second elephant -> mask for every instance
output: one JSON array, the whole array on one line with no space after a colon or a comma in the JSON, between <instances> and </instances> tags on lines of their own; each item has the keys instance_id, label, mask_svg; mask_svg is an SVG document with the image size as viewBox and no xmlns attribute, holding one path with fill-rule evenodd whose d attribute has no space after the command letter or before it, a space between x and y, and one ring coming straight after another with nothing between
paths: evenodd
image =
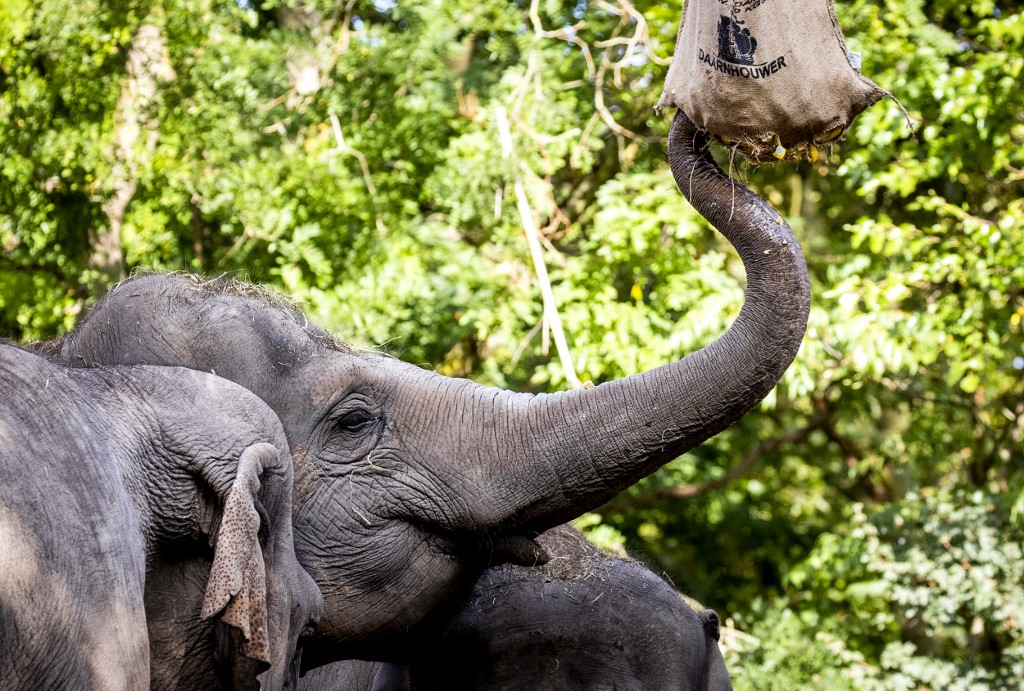
<instances>
[{"instance_id":1,"label":"second elephant","mask_svg":"<svg viewBox=\"0 0 1024 691\"><path fill-rule=\"evenodd\" d=\"M46 689L247 688L281 689L295 684L298 639L318 619L322 605L321 595L295 558L291 525L292 464L278 419L259 399L233 383L203 373L172 368L134 367L77 370L57 365L33 353L0 344L0 687L6 691Z\"/></svg>"},{"instance_id":2,"label":"second elephant","mask_svg":"<svg viewBox=\"0 0 1024 691\"><path fill-rule=\"evenodd\" d=\"M683 691L725 691L732 688L719 646L719 620L714 610L695 611L665 581L635 561L605 556L574 529L564 526L545 533L541 540L552 560L537 569L508 564L488 570L475 587L473 597L444 637L444 646L418 658L410 667L411 688L424 691L514 690L527 688L552 691L590 690Z\"/></svg>"},{"instance_id":3,"label":"second elephant","mask_svg":"<svg viewBox=\"0 0 1024 691\"><path fill-rule=\"evenodd\" d=\"M719 621L713 610L694 611L665 581L635 561L606 556L572 528L565 525L547 532L539 539L552 560L538 568L508 565L489 568L476 584L471 599L445 636L406 665L349 661L318 668L300 680L300 691L517 691L522 688L543 691L731 691L732 686L719 646Z\"/></svg>"}]
</instances>

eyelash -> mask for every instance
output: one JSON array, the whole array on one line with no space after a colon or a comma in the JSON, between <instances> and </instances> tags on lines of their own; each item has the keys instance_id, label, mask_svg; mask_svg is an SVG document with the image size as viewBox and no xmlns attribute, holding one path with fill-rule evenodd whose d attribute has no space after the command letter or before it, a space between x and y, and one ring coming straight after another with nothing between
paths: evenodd
<instances>
[{"instance_id":1,"label":"eyelash","mask_svg":"<svg viewBox=\"0 0 1024 691\"><path fill-rule=\"evenodd\" d=\"M375 417L367 411L352 411L339 417L336 423L337 426L348 431L357 432L367 428L378 421L379 418Z\"/></svg>"}]
</instances>

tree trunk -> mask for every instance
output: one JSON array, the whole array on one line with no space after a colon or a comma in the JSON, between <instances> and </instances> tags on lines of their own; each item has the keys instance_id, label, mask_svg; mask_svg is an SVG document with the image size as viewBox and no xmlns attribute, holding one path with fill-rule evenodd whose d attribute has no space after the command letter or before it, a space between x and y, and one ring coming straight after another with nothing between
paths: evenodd
<instances>
[{"instance_id":1,"label":"tree trunk","mask_svg":"<svg viewBox=\"0 0 1024 691\"><path fill-rule=\"evenodd\" d=\"M108 222L106 228L98 230L95 234L90 265L99 275L93 287L95 293L102 293L111 285L125 277L125 268L121 242L121 231L126 212L138 185L137 172L150 158L157 142L157 121L152 111L157 97L158 83L171 81L176 76L171 66L165 40L161 29L152 17L140 26L127 55L126 64L127 75L114 116L114 139L110 156L113 161L110 180L111 196L101 205Z\"/></svg>"}]
</instances>

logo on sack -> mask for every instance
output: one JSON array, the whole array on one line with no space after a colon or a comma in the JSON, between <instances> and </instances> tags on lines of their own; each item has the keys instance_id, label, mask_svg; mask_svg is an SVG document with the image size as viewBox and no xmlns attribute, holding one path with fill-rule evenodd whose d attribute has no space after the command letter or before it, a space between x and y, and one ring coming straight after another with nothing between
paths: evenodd
<instances>
[{"instance_id":1,"label":"logo on sack","mask_svg":"<svg viewBox=\"0 0 1024 691\"><path fill-rule=\"evenodd\" d=\"M698 49L699 61L724 74L749 79L763 79L787 67L784 56L780 56L768 62L756 63L755 54L758 43L744 22L737 20L735 16L720 15L718 30L718 39L717 54L713 54L702 49ZM751 0L748 4L757 3L752 6L743 7L744 11L749 11L763 3Z\"/></svg>"},{"instance_id":2,"label":"logo on sack","mask_svg":"<svg viewBox=\"0 0 1024 691\"><path fill-rule=\"evenodd\" d=\"M742 23L731 17L722 15L720 19L718 30L718 56L731 63L741 65L754 65L754 52L758 42L751 34L748 28L744 27Z\"/></svg>"}]
</instances>

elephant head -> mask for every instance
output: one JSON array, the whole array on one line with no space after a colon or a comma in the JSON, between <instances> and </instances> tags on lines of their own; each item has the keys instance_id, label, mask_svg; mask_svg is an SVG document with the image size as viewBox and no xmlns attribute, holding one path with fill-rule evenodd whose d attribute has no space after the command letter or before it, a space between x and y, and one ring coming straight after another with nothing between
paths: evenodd
<instances>
[{"instance_id":1,"label":"elephant head","mask_svg":"<svg viewBox=\"0 0 1024 691\"><path fill-rule=\"evenodd\" d=\"M162 367L132 367L113 370L115 376L129 376L159 426L160 461L142 456L134 466L135 484L146 488L141 504L147 507L150 538L175 547L152 550L147 569L146 610L151 642L153 687L212 686L202 662L210 657L216 661L219 680L225 688L293 688L298 677L302 635L311 631L324 605L316 583L296 560L292 524L293 469L289 449L280 421L261 399L233 382L196 370ZM196 640L197 617L213 627L213 636ZM209 549L186 549L198 537ZM194 584L206 582L202 592Z\"/></svg>"},{"instance_id":2,"label":"elephant head","mask_svg":"<svg viewBox=\"0 0 1024 691\"><path fill-rule=\"evenodd\" d=\"M12 346L0 346L0 619L0 685L3 689L66 687L138 688L283 688L295 686L298 638L313 625L323 603L315 584L295 559L291 522L292 467L284 434L276 417L259 398L234 383L197 371L157 367L71 369Z\"/></svg>"},{"instance_id":3,"label":"elephant head","mask_svg":"<svg viewBox=\"0 0 1024 691\"><path fill-rule=\"evenodd\" d=\"M668 583L634 560L606 556L572 528L565 526L547 532L539 539L551 557L549 563L537 569L506 564L488 569L476 584L471 599L439 643L408 666L409 688L426 691L464 691L530 689L553 691L576 689L645 689L665 691L722 691L732 689L719 646L719 620L714 610L695 611ZM301 688L313 689L304 677Z\"/></svg>"},{"instance_id":4,"label":"elephant head","mask_svg":"<svg viewBox=\"0 0 1024 691\"><path fill-rule=\"evenodd\" d=\"M299 313L251 288L172 275L135 278L115 288L60 346L62 356L75 365L146 363L182 366L215 372L257 393L280 417L292 448L295 470L294 522L296 554L325 595L325 614L303 657L311 666L347 656L366 659L400 657L424 634L432 634L455 614L488 560L531 563L542 557L530 536L598 506L635 481L732 424L767 395L794 358L805 330L809 304L808 278L800 248L786 224L768 204L725 176L706 152L707 141L680 112L671 128L670 163L678 182L691 201L738 249L748 271L747 300L732 328L707 347L664 367L586 389L536 396L481 386L467 380L448 378L384 356L340 345Z\"/></svg>"}]
</instances>

